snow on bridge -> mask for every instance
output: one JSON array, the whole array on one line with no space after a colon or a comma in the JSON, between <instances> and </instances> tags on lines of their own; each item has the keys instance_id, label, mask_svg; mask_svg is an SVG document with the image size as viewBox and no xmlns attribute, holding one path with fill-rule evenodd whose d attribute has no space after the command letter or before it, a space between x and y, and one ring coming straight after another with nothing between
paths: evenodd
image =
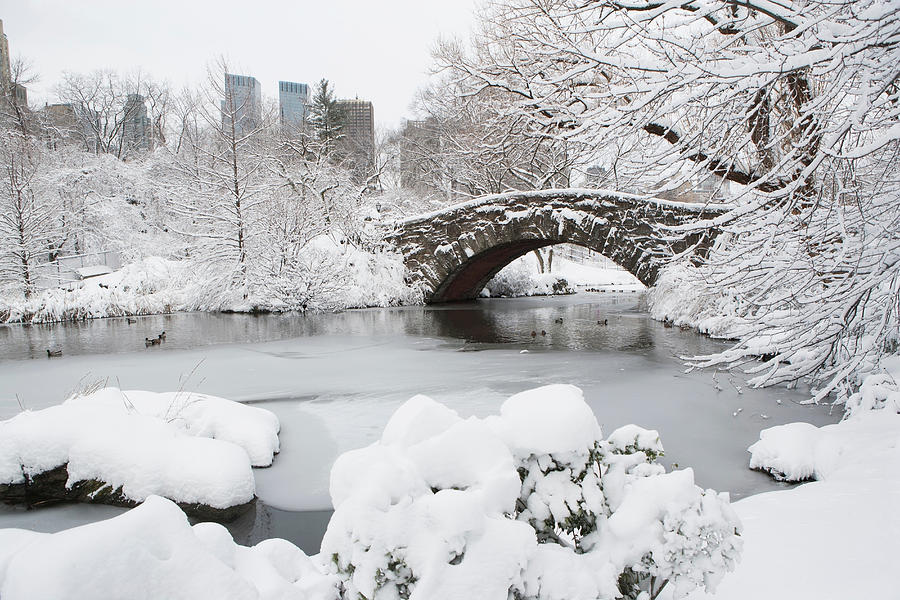
<instances>
[{"instance_id":1,"label":"snow on bridge","mask_svg":"<svg viewBox=\"0 0 900 600\"><path fill-rule=\"evenodd\" d=\"M489 280L501 269L515 259L537 248L562 243L584 246L607 256L636 276L645 285L653 285L663 260L684 252L705 253L718 230L712 227L683 227L690 224L712 219L728 211L731 205L682 203L594 189L563 189L508 193L482 197L426 214L397 221L385 238L403 254L410 282L422 287L427 302L434 303L476 298Z\"/></svg>"}]
</instances>

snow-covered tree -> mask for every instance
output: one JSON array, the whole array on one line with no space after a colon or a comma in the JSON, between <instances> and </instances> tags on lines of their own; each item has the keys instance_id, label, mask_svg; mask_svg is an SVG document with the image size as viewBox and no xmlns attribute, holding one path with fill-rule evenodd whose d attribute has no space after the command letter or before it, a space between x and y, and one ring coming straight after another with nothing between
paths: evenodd
<instances>
[{"instance_id":1,"label":"snow-covered tree","mask_svg":"<svg viewBox=\"0 0 900 600\"><path fill-rule=\"evenodd\" d=\"M55 197L46 193L40 181L45 169L43 151L39 143L16 129L0 130L0 167L2 171L2 182L0 186L0 280L11 285L28 299L36 290L40 274L38 266L47 262L51 252L60 244L59 208Z\"/></svg>"},{"instance_id":2,"label":"snow-covered tree","mask_svg":"<svg viewBox=\"0 0 900 600\"><path fill-rule=\"evenodd\" d=\"M714 253L689 284L708 297L729 294L744 326L728 334L743 338L735 348L700 362L705 365L736 365L762 355L767 359L757 367L756 385L789 382L812 374L822 382L816 397L851 391L856 371L870 369L884 352L897 347L900 286L900 182L897 156L900 151L900 40L897 36L900 6L878 0L811 1L798 4L712 0L671 4L645 0L513 0L490 3L474 51L450 53L444 65L473 89L498 89L515 97L511 110L550 135L590 150L607 168L609 186L651 192L670 189L711 174L721 182L718 194L729 194L737 207L712 225L724 232Z\"/></svg>"},{"instance_id":3,"label":"snow-covered tree","mask_svg":"<svg viewBox=\"0 0 900 600\"><path fill-rule=\"evenodd\" d=\"M207 84L195 103L183 108L181 146L176 163L185 193L174 200L174 208L182 216L181 232L195 240L194 257L206 265L214 266L228 286L243 288L248 282L255 239L271 183L268 178L270 173L266 166L270 156L274 113L268 110L257 115L249 105L250 99L234 86L227 83L228 64L222 59L208 70Z\"/></svg>"}]
</instances>

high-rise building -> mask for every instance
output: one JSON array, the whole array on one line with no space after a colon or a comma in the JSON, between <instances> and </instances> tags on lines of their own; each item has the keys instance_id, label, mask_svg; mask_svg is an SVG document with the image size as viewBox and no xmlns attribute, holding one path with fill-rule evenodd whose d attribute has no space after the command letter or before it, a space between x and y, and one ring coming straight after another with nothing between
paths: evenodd
<instances>
[{"instance_id":1,"label":"high-rise building","mask_svg":"<svg viewBox=\"0 0 900 600\"><path fill-rule=\"evenodd\" d=\"M222 118L224 127L230 127L230 120L234 119L236 133L241 134L255 128L261 122L261 87L258 81L252 76L240 75L225 73L225 97L221 102Z\"/></svg>"},{"instance_id":2,"label":"high-rise building","mask_svg":"<svg viewBox=\"0 0 900 600\"><path fill-rule=\"evenodd\" d=\"M11 66L9 50L8 39L3 29L3 23L0 19L0 96L14 100L20 106L27 106L27 89L23 86L13 81L13 75L11 71Z\"/></svg>"},{"instance_id":3,"label":"high-rise building","mask_svg":"<svg viewBox=\"0 0 900 600\"><path fill-rule=\"evenodd\" d=\"M0 85L2 85L2 95L9 93L11 82L11 72L9 50L7 37L4 32L2 19L0 22Z\"/></svg>"},{"instance_id":4,"label":"high-rise building","mask_svg":"<svg viewBox=\"0 0 900 600\"><path fill-rule=\"evenodd\" d=\"M48 144L52 147L62 144L81 144L86 151L97 152L99 142L97 136L97 131L100 126L98 115L81 105L76 105L69 103L59 103L45 106L42 110L47 127L45 127Z\"/></svg>"},{"instance_id":5,"label":"high-rise building","mask_svg":"<svg viewBox=\"0 0 900 600\"><path fill-rule=\"evenodd\" d=\"M422 120L408 120L400 136L400 186L407 189L416 189L423 193L439 191L442 177L440 170L436 168L435 158L440 152L441 139L436 120L432 117Z\"/></svg>"},{"instance_id":6,"label":"high-rise building","mask_svg":"<svg viewBox=\"0 0 900 600\"><path fill-rule=\"evenodd\" d=\"M344 125L342 130L343 138L343 143L352 160L353 169L359 176L371 171L374 164L374 111L372 102L358 99L351 100L338 100L338 105L345 115Z\"/></svg>"},{"instance_id":7,"label":"high-rise building","mask_svg":"<svg viewBox=\"0 0 900 600\"><path fill-rule=\"evenodd\" d=\"M280 118L282 126L296 128L301 126L305 121L307 114L307 107L309 99L309 89L308 84L284 81L279 81L279 96Z\"/></svg>"},{"instance_id":8,"label":"high-rise building","mask_svg":"<svg viewBox=\"0 0 900 600\"><path fill-rule=\"evenodd\" d=\"M123 145L126 150L138 149L143 150L152 150L151 122L148 116L144 96L135 93L128 95L125 107L121 131Z\"/></svg>"}]
</instances>

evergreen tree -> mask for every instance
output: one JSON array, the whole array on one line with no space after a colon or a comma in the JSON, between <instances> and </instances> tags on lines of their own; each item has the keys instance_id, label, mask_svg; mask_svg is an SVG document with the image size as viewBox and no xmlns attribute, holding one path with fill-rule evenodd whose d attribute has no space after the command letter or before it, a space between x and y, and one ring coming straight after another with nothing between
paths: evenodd
<instances>
[{"instance_id":1,"label":"evergreen tree","mask_svg":"<svg viewBox=\"0 0 900 600\"><path fill-rule=\"evenodd\" d=\"M325 143L327 149L333 149L335 140L339 138L346 120L346 112L334 96L333 90L329 86L328 80L323 78L319 83L311 104L309 108L309 122L316 132L320 140Z\"/></svg>"}]
</instances>

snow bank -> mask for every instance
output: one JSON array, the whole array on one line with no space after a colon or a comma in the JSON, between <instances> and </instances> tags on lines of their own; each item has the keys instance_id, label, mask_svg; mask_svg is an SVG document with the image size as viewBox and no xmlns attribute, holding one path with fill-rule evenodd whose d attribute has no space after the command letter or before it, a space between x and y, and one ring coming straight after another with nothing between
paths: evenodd
<instances>
[{"instance_id":1,"label":"snow bank","mask_svg":"<svg viewBox=\"0 0 900 600\"><path fill-rule=\"evenodd\" d=\"M52 534L41 534L19 530L0 530L0 595L6 600L65 598L69 600L139 599L198 600L337 600L337 580L323 573L322 566L291 544L281 539L269 539L251 548L235 544L227 530L215 523L202 523L191 527L184 513L171 502L152 495L140 506L112 519Z\"/></svg>"},{"instance_id":2,"label":"snow bank","mask_svg":"<svg viewBox=\"0 0 900 600\"><path fill-rule=\"evenodd\" d=\"M555 384L518 394L505 401L498 416L463 419L451 410L423 396L415 396L395 412L378 443L341 455L332 468L330 489L335 511L322 544L322 555L330 557L330 567L342 580L346 595L373 599L492 598L505 600L510 596L547 599L619 597L622 573L633 573L633 583L668 580L681 592L702 586L712 589L724 572L732 568L740 547L739 524L724 495L696 487L690 469L669 473L653 459L663 452L657 433L632 426L617 431L606 441L579 388ZM628 597L635 597L639 590L626 584Z\"/></svg>"},{"instance_id":3,"label":"snow bank","mask_svg":"<svg viewBox=\"0 0 900 600\"><path fill-rule=\"evenodd\" d=\"M90 394L71 398L62 404L38 411L26 411L0 424L0 484L29 486L36 476L64 466L67 473L66 489L71 489L80 482L101 481L107 490L114 491L115 501L139 502L152 495L160 495L184 504L198 504L222 509L246 503L254 499L255 487L251 466L269 466L278 450L278 419L268 411L215 397L189 393L156 393L105 388Z\"/></svg>"},{"instance_id":4,"label":"snow bank","mask_svg":"<svg viewBox=\"0 0 900 600\"><path fill-rule=\"evenodd\" d=\"M758 441L750 447L752 467L768 470L780 478L792 480L817 479L793 489L751 496L733 505L744 524L744 556L734 575L728 577L714 596L715 600L755 600L761 598L789 598L796 600L896 597L895 557L900 553L900 521L894 516L900 492L900 414L892 410L863 410L839 423L818 428L805 423L794 423L763 430ZM714 598L704 594L691 595L692 600Z\"/></svg>"},{"instance_id":5,"label":"snow bank","mask_svg":"<svg viewBox=\"0 0 900 600\"><path fill-rule=\"evenodd\" d=\"M237 288L233 285L234 273L215 265L203 265L187 260L169 260L158 257L149 257L127 265L115 272L71 284L67 287L48 289L28 301L16 295L0 295L0 322L39 323L121 316L154 314L196 310L209 311L239 311L339 310L361 307L379 307L421 303L421 295L404 281L405 267L400 255L386 252L367 252L337 244L328 235L314 239L293 267L276 273L263 269L251 269L250 282Z\"/></svg>"},{"instance_id":6,"label":"snow bank","mask_svg":"<svg viewBox=\"0 0 900 600\"><path fill-rule=\"evenodd\" d=\"M818 428L807 423L792 423L767 429L761 432L759 441L750 446L751 457L750 468L766 470L779 479L798 481L809 479L823 480L848 476L847 472L855 478L864 473L869 473L874 477L882 477L887 474L872 466L890 464L891 457L900 453L896 447L900 437L900 415L893 411L865 411L839 423ZM900 467L899 462L893 468Z\"/></svg>"},{"instance_id":7,"label":"snow bank","mask_svg":"<svg viewBox=\"0 0 900 600\"><path fill-rule=\"evenodd\" d=\"M188 304L183 288L189 271L187 262L170 260L157 257L149 257L124 266L121 270L103 276L93 277L83 282L74 282L65 287L47 289L31 299L25 301L19 296L0 296L0 319L4 322L40 323L130 315L140 315L166 313L185 309Z\"/></svg>"}]
</instances>

